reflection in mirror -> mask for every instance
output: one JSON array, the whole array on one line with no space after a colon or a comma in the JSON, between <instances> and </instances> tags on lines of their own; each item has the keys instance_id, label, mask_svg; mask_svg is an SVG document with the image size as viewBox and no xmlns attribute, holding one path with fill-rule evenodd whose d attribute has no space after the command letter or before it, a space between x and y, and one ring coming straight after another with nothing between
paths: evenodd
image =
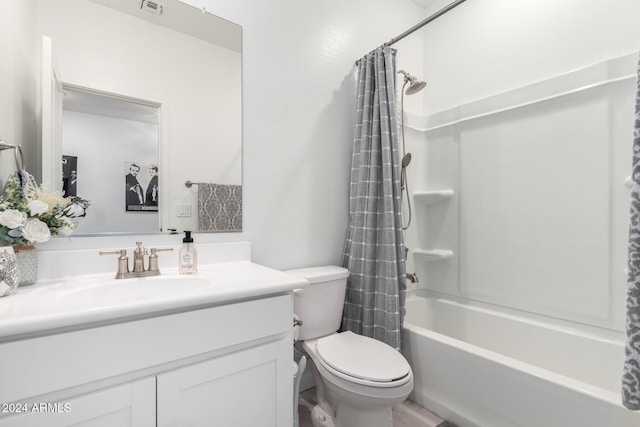
<instances>
[{"instance_id":1,"label":"reflection in mirror","mask_svg":"<svg viewBox=\"0 0 640 427\"><path fill-rule=\"evenodd\" d=\"M62 150L63 154L62 169L63 190L66 196L81 194L84 199L92 200L91 215L78 219L78 229L86 233L97 233L114 231L131 232L156 232L159 226L158 211L159 188L158 181L158 131L158 106L148 102L120 98L64 86L62 124Z\"/></svg>"},{"instance_id":2,"label":"reflection in mirror","mask_svg":"<svg viewBox=\"0 0 640 427\"><path fill-rule=\"evenodd\" d=\"M47 147L43 136L42 158L43 182L48 170L60 171L50 179L55 187L71 181L69 166L61 166L61 156L67 156L67 162L77 161L77 194L92 201L92 205L74 234L124 232L151 232L170 229L198 230L203 216L221 223L210 211L199 216L199 185L188 188L183 184L188 180L225 186L241 186L241 30L239 26L175 0L161 0L162 13L158 15L141 9L139 0L37 0L37 26L39 35L50 37L56 77L64 90L61 146ZM131 163L138 165L139 203L126 198L125 176L130 173ZM150 207L144 199L157 165L157 205ZM146 119L128 115L144 106Z\"/></svg>"}]
</instances>

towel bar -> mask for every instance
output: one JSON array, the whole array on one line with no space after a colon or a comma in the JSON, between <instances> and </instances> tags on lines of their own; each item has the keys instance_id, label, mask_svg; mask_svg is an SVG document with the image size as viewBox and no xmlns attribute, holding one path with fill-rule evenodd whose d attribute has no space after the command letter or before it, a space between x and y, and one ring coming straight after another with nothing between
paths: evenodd
<instances>
[{"instance_id":1,"label":"towel bar","mask_svg":"<svg viewBox=\"0 0 640 427\"><path fill-rule=\"evenodd\" d=\"M185 183L185 185L187 188L191 188L193 185L197 185L204 184L204 183L197 182L193 182L189 180L188 179Z\"/></svg>"},{"instance_id":2,"label":"towel bar","mask_svg":"<svg viewBox=\"0 0 640 427\"><path fill-rule=\"evenodd\" d=\"M0 140L0 151L8 149L15 149L14 153L15 157L16 167L18 171L22 170L24 162L23 159L23 154L22 150L21 145L17 145L11 144L3 140Z\"/></svg>"}]
</instances>

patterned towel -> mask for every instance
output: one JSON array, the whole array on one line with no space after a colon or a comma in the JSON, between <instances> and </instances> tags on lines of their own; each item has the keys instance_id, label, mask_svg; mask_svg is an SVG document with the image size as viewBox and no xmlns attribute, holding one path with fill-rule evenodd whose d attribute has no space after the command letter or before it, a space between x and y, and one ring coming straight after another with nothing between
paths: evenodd
<instances>
[{"instance_id":1,"label":"patterned towel","mask_svg":"<svg viewBox=\"0 0 640 427\"><path fill-rule=\"evenodd\" d=\"M625 352L625 361L622 379L622 402L625 407L632 410L640 410L640 62L638 68L637 93L636 100L633 151L632 185L631 192L631 210L629 236L627 295L626 341Z\"/></svg>"},{"instance_id":2,"label":"patterned towel","mask_svg":"<svg viewBox=\"0 0 640 427\"><path fill-rule=\"evenodd\" d=\"M230 185L198 183L198 223L200 231L242 231L242 185Z\"/></svg>"},{"instance_id":3,"label":"patterned towel","mask_svg":"<svg viewBox=\"0 0 640 427\"><path fill-rule=\"evenodd\" d=\"M35 177L25 170L24 169L20 169L10 175L9 176L6 181L2 192L5 193L8 182L9 179L13 177L17 178L23 191L26 196L29 191L34 188L38 187L37 181L36 181Z\"/></svg>"}]
</instances>

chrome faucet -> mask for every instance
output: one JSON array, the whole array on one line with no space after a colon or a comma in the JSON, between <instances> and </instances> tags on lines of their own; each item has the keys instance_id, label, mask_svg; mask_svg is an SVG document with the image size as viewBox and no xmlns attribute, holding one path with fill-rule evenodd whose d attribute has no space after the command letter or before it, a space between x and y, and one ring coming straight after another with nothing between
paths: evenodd
<instances>
[{"instance_id":1,"label":"chrome faucet","mask_svg":"<svg viewBox=\"0 0 640 427\"><path fill-rule=\"evenodd\" d=\"M173 248L152 248L151 253L148 257L148 268L145 269L145 258L148 254L147 250L142 246L142 242L136 242L136 247L133 251L133 271L129 271L129 263L126 249L111 251L99 251L100 255L118 255L118 268L114 279L121 279L153 276L160 275L158 264L158 252L169 251L173 251Z\"/></svg>"}]
</instances>

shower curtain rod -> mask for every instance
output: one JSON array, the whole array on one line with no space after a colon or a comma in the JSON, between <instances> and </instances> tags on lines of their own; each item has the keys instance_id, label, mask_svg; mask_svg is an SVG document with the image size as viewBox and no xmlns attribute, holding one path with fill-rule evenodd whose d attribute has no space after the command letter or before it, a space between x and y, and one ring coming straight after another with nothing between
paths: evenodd
<instances>
[{"instance_id":1,"label":"shower curtain rod","mask_svg":"<svg viewBox=\"0 0 640 427\"><path fill-rule=\"evenodd\" d=\"M393 38L387 42L382 44L379 48L390 46L403 39L414 32L448 12L467 0L456 0L454 1L425 19L394 38ZM356 62L357 65L359 63L360 59L359 58ZM375 52L375 49L370 52L369 53Z\"/></svg>"}]
</instances>

